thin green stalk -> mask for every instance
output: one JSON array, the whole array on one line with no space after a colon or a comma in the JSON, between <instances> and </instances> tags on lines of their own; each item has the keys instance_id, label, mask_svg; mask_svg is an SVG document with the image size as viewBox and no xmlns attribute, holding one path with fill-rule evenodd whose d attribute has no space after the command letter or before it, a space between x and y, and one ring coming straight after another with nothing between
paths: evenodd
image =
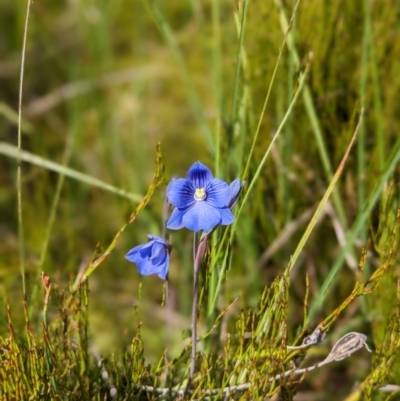
<instances>
[{"instance_id":1,"label":"thin green stalk","mask_svg":"<svg viewBox=\"0 0 400 401\"><path fill-rule=\"evenodd\" d=\"M9 105L5 103L0 101L0 116L2 116L12 124L18 125L19 118L18 111L16 111ZM29 120L25 119L21 116L21 131L25 134L32 134L33 132L33 126Z\"/></svg>"},{"instance_id":2,"label":"thin green stalk","mask_svg":"<svg viewBox=\"0 0 400 401\"><path fill-rule=\"evenodd\" d=\"M378 63L375 51L375 45L373 35L371 20L371 10L369 10L369 17L368 21L369 27L368 31L370 36L370 50L369 57L371 69L371 73L372 85L374 93L374 112L376 120L376 127L375 132L379 165L379 172L383 171L385 164L386 147L385 144L385 122L382 102L381 85L379 74Z\"/></svg>"},{"instance_id":3,"label":"thin green stalk","mask_svg":"<svg viewBox=\"0 0 400 401\"><path fill-rule=\"evenodd\" d=\"M222 52L221 45L220 22L220 7L219 0L212 0L212 17L213 39L212 64L212 70L213 88L216 114L215 117L215 174L217 177L221 175L220 155L221 151L221 124L222 102L222 73L221 56ZM217 281L216 272L212 271L210 276L209 287L209 292L212 293ZM216 246L217 237L212 235L212 247ZM214 314L207 316L210 320L214 321Z\"/></svg>"},{"instance_id":4,"label":"thin green stalk","mask_svg":"<svg viewBox=\"0 0 400 401\"><path fill-rule=\"evenodd\" d=\"M22 134L21 130L22 122L22 109L23 87L24 74L25 58L28 27L30 11L31 0L27 0L26 14L23 37L23 41L21 55L20 80L19 91L18 114L18 142L17 146L18 150L17 155L17 161L18 165L17 170L17 198L18 206L17 204L18 216L18 246L20 266L20 271L22 279L23 294L26 295L25 270L25 260L24 237L24 229L22 211L22 178L21 159L20 155L22 144Z\"/></svg>"},{"instance_id":5,"label":"thin green stalk","mask_svg":"<svg viewBox=\"0 0 400 401\"><path fill-rule=\"evenodd\" d=\"M362 108L366 108L366 96L368 81L369 46L370 38L369 27L370 13L370 4L369 0L364 0L363 7L364 20L362 49L360 83L360 99ZM366 180L367 176L366 167L366 143L365 122L363 121L360 127L360 131L357 145L357 187L358 209L361 211L365 204L366 192ZM360 229L359 237L362 243L365 244L367 240L367 230L365 225ZM366 299L362 297L361 304L361 309L364 316L368 316L368 309ZM370 267L367 260L363 270L365 277L368 277L370 272Z\"/></svg>"},{"instance_id":6,"label":"thin green stalk","mask_svg":"<svg viewBox=\"0 0 400 401\"><path fill-rule=\"evenodd\" d=\"M241 55L243 47L244 35L246 23L247 12L249 0L243 0L239 9L239 13L241 16L241 21L239 33L239 41L237 53L235 75L234 88L232 100L231 111L231 124L233 127L236 117L236 106L239 88L240 79L241 63Z\"/></svg>"},{"instance_id":7,"label":"thin green stalk","mask_svg":"<svg viewBox=\"0 0 400 401\"><path fill-rule=\"evenodd\" d=\"M290 117L286 125L285 134L278 143L279 153L281 156L279 159L277 180L278 188L278 204L280 206L283 217L281 221L285 224L288 224L291 219L290 212L290 184L287 172L291 170L292 150L292 117ZM296 65L293 54L289 52L287 58L287 99L284 101L283 91L278 91L277 95L278 99L276 103L277 111L280 118L283 114L283 110L285 110L291 102L294 86L294 77ZM295 17L296 1L292 0L292 4L291 33L294 40L295 37Z\"/></svg>"},{"instance_id":8,"label":"thin green stalk","mask_svg":"<svg viewBox=\"0 0 400 401\"><path fill-rule=\"evenodd\" d=\"M240 176L242 175L243 165L245 158L245 149L247 133L254 130L254 123L251 118L252 117L251 98L250 83L252 78L251 75L251 70L245 47L242 47L240 53L241 75L241 83L242 87L240 92L240 96L237 101L237 105L236 109L235 118L233 125L229 131L228 144L228 162L230 163L234 162L236 164L227 166L232 170L232 167ZM241 30L241 22L238 15L235 14L236 27L238 32Z\"/></svg>"},{"instance_id":9,"label":"thin green stalk","mask_svg":"<svg viewBox=\"0 0 400 401\"><path fill-rule=\"evenodd\" d=\"M215 174L218 178L220 174L221 128L222 97L222 72L221 59L222 53L221 44L220 21L220 7L219 0L212 0L212 17L213 39L212 64L212 73L214 97L216 114L215 117Z\"/></svg>"},{"instance_id":10,"label":"thin green stalk","mask_svg":"<svg viewBox=\"0 0 400 401\"><path fill-rule=\"evenodd\" d=\"M283 211L285 208L285 196L287 180L285 176L285 163L284 158L286 154L286 148L285 144L287 132L287 128L284 134L277 143L277 147L278 153L276 160L276 167L278 173L276 177L277 195L277 209L275 213L277 217L277 221L282 221L281 215L285 213ZM280 121L283 117L285 113L287 107L284 90L278 90L276 94L276 99L274 103L275 108L275 112L276 118ZM289 119L287 124L289 124ZM282 219L285 221L285 218Z\"/></svg>"},{"instance_id":11,"label":"thin green stalk","mask_svg":"<svg viewBox=\"0 0 400 401\"><path fill-rule=\"evenodd\" d=\"M291 220L290 209L290 185L286 171L291 170L292 153L293 131L292 127L293 123L293 119L290 115L286 126L285 141L281 140L281 153L283 156L283 168L284 172L283 177L283 189L282 197L284 208L283 206L283 211L286 225ZM293 54L289 52L288 59L288 72L287 95L287 106L290 104L294 88L295 62ZM296 28L296 16L295 12L296 6L296 1L294 0L292 2L293 12L291 33L294 39L295 38Z\"/></svg>"},{"instance_id":12,"label":"thin green stalk","mask_svg":"<svg viewBox=\"0 0 400 401\"><path fill-rule=\"evenodd\" d=\"M362 51L361 66L360 89L360 93L361 107L366 108L366 93L368 77L369 41L368 25L369 13L369 0L364 0L363 4L364 18L363 38ZM365 194L366 166L365 143L365 124L363 120L361 125L357 145L357 177L358 205L359 209L362 208L365 203ZM360 231L360 238L363 243L365 243L367 234L365 227Z\"/></svg>"}]
</instances>

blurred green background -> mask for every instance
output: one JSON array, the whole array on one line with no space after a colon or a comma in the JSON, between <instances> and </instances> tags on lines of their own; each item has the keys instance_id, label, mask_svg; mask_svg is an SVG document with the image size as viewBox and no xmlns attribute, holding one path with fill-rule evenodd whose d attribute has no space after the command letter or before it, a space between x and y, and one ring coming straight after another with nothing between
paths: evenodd
<instances>
[{"instance_id":1,"label":"blurred green background","mask_svg":"<svg viewBox=\"0 0 400 401\"><path fill-rule=\"evenodd\" d=\"M237 68L239 14L237 1L186 0L150 2L131 0L74 0L59 2L45 0L32 3L28 30L22 105L22 148L45 159L69 167L142 197L153 177L156 145L160 140L166 169L166 184L172 176L183 176L192 163L199 160L217 170L227 182L242 174L284 36L283 15L289 20L295 2L265 1L248 3L239 72ZM240 219L233 257L220 307L241 296L232 313L255 306L265 286L286 266L314 210L324 193L348 145L361 107L365 107L365 118L358 138L337 188L337 196L323 214L293 271L289 319L293 336L302 320L306 270L310 281L310 300L314 299L339 254L342 239L364 207L381 176L399 136L400 114L400 3L395 0L335 1L305 0L300 3L288 45L283 51L246 180L248 183L288 107L308 59L312 58L306 87L273 150ZM162 309L163 283L156 277L142 278L124 256L129 249L147 240L146 233L160 234L165 186L158 188L148 207L125 232L110 256L90 278L90 319L92 338L102 352L110 353L129 344L138 321L142 321L147 358L158 357L167 344L179 351L182 343L181 331L190 327L191 293L191 238L187 232L173 233L174 250L170 270L172 310ZM39 316L40 271L45 271L58 286L66 289L92 257L97 244L106 247L137 205L133 201L68 177L60 184L59 174L26 162L22 168L22 197L27 290L33 320ZM10 300L14 319L24 322L21 303L22 283L19 269L16 178L17 163L3 144L16 145L19 77L26 4L23 0L0 1L0 236L0 278L3 297ZM343 300L353 287L361 251L378 225L380 212L376 210L346 254L346 262L322 309L313 320L311 329ZM368 331L371 309L356 302L339 320L338 327ZM218 130L221 140L220 161L216 166L214 138ZM167 321L171 331L168 339L159 334ZM380 256L373 239L370 248L377 261ZM51 209L56 211L54 225L49 224ZM398 200L398 182L394 181L394 197ZM5 322L5 308L0 309L0 322ZM362 358L358 366L366 370L367 362ZM54 208L58 184L61 192ZM2 323L0 331L3 335L8 328ZM199 324L200 332L205 319L201 315Z\"/></svg>"}]
</instances>

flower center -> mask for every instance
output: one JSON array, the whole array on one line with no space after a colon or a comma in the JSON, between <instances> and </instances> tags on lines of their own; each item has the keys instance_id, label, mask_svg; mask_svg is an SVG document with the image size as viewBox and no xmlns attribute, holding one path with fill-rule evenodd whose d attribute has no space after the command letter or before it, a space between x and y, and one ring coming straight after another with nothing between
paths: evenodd
<instances>
[{"instance_id":1,"label":"flower center","mask_svg":"<svg viewBox=\"0 0 400 401\"><path fill-rule=\"evenodd\" d=\"M194 199L197 201L203 201L206 197L206 192L204 188L196 188L194 196Z\"/></svg>"}]
</instances>

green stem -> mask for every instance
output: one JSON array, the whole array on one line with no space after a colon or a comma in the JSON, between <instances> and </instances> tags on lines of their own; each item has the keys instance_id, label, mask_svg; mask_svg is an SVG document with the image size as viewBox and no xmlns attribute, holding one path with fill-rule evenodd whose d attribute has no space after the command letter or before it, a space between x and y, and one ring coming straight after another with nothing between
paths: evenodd
<instances>
[{"instance_id":1,"label":"green stem","mask_svg":"<svg viewBox=\"0 0 400 401\"><path fill-rule=\"evenodd\" d=\"M242 6L240 11L241 13L241 20L239 36L239 43L238 47L236 64L235 79L233 95L231 109L231 123L232 127L236 118L236 106L238 94L241 66L241 54L243 46L246 21L247 11L249 0L243 0Z\"/></svg>"},{"instance_id":2,"label":"green stem","mask_svg":"<svg viewBox=\"0 0 400 401\"><path fill-rule=\"evenodd\" d=\"M212 5L212 18L213 36L212 69L213 83L216 113L215 120L215 175L220 177L220 163L221 121L222 99L222 87L221 57L221 52L222 54L221 45L220 22L220 9L219 0L213 0Z\"/></svg>"},{"instance_id":3,"label":"green stem","mask_svg":"<svg viewBox=\"0 0 400 401\"><path fill-rule=\"evenodd\" d=\"M17 208L18 212L18 246L21 276L22 278L23 294L26 295L25 270L25 261L24 238L24 230L22 212L22 181L21 160L20 155L22 143L22 135L21 131L22 119L22 109L23 87L24 71L26 47L31 0L28 0L27 5L22 48L21 57L20 78L18 112L18 150L17 159L18 163L17 172L17 196L18 204Z\"/></svg>"}]
</instances>

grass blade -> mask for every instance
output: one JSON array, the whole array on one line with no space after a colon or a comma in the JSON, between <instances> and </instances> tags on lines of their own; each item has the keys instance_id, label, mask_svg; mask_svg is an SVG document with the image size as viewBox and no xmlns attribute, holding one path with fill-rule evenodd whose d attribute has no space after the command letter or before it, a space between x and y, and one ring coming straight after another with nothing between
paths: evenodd
<instances>
[{"instance_id":1,"label":"grass blade","mask_svg":"<svg viewBox=\"0 0 400 401\"><path fill-rule=\"evenodd\" d=\"M18 159L66 176L94 187L102 189L133 201L134 202L138 203L142 200L142 196L115 187L100 180L65 166L46 159L40 156L31 153L27 151L19 150L14 146L4 142L0 142L0 154L3 154L12 158Z\"/></svg>"}]
</instances>

